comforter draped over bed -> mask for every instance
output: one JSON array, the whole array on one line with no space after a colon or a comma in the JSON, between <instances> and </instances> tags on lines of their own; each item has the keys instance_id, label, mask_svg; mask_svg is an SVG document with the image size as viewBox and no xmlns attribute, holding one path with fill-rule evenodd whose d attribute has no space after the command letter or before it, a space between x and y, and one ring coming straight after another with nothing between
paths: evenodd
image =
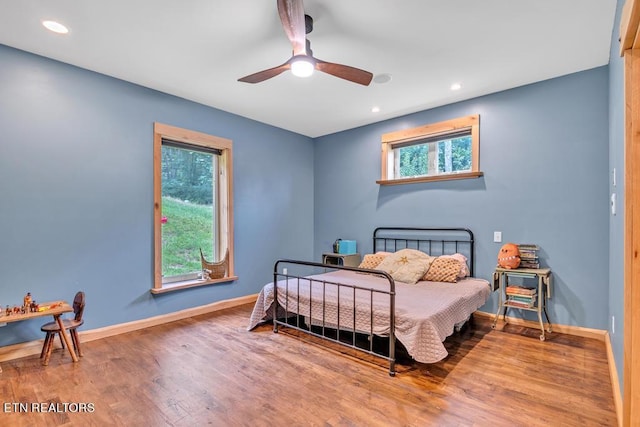
<instances>
[{"instance_id":1,"label":"comforter draped over bed","mask_svg":"<svg viewBox=\"0 0 640 427\"><path fill-rule=\"evenodd\" d=\"M340 288L333 283L342 283L368 289L388 291L389 283L385 278L349 271L340 270L317 275L278 281L278 295L279 311L299 314L305 317L308 323L347 330L385 336L389 334L389 295L382 293L370 294L369 290ZM454 283L421 281L415 284L396 283L396 306L395 333L397 338L405 347L410 356L419 362L432 363L439 361L448 355L442 342L453 333L455 325L463 322L488 300L491 291L486 279L467 278ZM274 298L273 282L261 290L250 319L248 330L252 329L260 323L272 319Z\"/></svg>"}]
</instances>

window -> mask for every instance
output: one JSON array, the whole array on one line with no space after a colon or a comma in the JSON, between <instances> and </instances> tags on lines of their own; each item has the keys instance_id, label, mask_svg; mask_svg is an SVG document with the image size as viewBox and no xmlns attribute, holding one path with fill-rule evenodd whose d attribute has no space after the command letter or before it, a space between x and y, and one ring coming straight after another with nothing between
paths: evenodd
<instances>
[{"instance_id":1,"label":"window","mask_svg":"<svg viewBox=\"0 0 640 427\"><path fill-rule=\"evenodd\" d=\"M465 117L386 134L382 136L381 180L376 182L383 185L470 178L476 178L483 175L479 170L479 115Z\"/></svg>"},{"instance_id":2,"label":"window","mask_svg":"<svg viewBox=\"0 0 640 427\"><path fill-rule=\"evenodd\" d=\"M232 195L232 142L226 139L166 125L154 123L154 251L155 265L153 293L160 293L183 288L235 280L233 256ZM208 262L223 260L228 251L228 265L225 277L216 279L203 277L200 250Z\"/></svg>"}]
</instances>

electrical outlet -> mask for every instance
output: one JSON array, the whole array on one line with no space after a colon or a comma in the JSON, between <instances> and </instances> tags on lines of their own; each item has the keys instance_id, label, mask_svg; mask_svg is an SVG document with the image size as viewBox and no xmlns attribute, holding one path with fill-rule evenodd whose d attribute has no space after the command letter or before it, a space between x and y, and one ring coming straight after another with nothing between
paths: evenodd
<instances>
[{"instance_id":1,"label":"electrical outlet","mask_svg":"<svg viewBox=\"0 0 640 427\"><path fill-rule=\"evenodd\" d=\"M502 235L501 231L494 231L494 235L493 240L494 242L498 243L502 242Z\"/></svg>"},{"instance_id":2,"label":"electrical outlet","mask_svg":"<svg viewBox=\"0 0 640 427\"><path fill-rule=\"evenodd\" d=\"M288 273L288 272L287 268L283 268L283 275L287 275Z\"/></svg>"},{"instance_id":3,"label":"electrical outlet","mask_svg":"<svg viewBox=\"0 0 640 427\"><path fill-rule=\"evenodd\" d=\"M611 321L611 327L612 335L615 335L615 316L612 316Z\"/></svg>"}]
</instances>

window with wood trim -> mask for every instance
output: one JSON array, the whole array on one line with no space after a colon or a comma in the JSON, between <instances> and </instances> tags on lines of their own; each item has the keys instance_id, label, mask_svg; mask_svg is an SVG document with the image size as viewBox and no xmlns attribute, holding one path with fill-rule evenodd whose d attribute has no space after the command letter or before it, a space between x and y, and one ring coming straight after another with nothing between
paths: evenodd
<instances>
[{"instance_id":1,"label":"window with wood trim","mask_svg":"<svg viewBox=\"0 0 640 427\"><path fill-rule=\"evenodd\" d=\"M191 287L235 280L233 256L232 141L227 139L162 124L154 123L154 275L153 294ZM212 274L211 269L203 267L202 258L216 267L217 274Z\"/></svg>"},{"instance_id":2,"label":"window with wood trim","mask_svg":"<svg viewBox=\"0 0 640 427\"><path fill-rule=\"evenodd\" d=\"M464 117L385 134L382 137L381 179L377 183L387 185L444 180L475 178L484 175L479 169L479 115Z\"/></svg>"}]
</instances>

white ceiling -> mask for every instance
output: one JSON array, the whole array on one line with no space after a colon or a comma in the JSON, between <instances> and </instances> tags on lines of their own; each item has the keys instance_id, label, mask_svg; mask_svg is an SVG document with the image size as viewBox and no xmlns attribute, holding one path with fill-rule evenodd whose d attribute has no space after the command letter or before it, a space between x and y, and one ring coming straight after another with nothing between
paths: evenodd
<instances>
[{"instance_id":1,"label":"white ceiling","mask_svg":"<svg viewBox=\"0 0 640 427\"><path fill-rule=\"evenodd\" d=\"M259 84L238 83L240 77L284 63L291 55L291 46L281 26L275 0L0 0L0 44L11 46L194 101L312 137L316 137L434 107L607 64L617 0L547 0L525 1L503 0L304 0L305 12L314 18L314 31L308 35L315 58L368 70L375 75L390 73L393 79L385 84L372 83L366 87L317 72L308 79L297 78L287 72ZM71 29L68 35L53 34L40 25L44 19L57 20ZM449 89L453 82L461 82L462 89L454 92ZM377 114L370 111L374 105L381 109Z\"/></svg>"}]
</instances>

